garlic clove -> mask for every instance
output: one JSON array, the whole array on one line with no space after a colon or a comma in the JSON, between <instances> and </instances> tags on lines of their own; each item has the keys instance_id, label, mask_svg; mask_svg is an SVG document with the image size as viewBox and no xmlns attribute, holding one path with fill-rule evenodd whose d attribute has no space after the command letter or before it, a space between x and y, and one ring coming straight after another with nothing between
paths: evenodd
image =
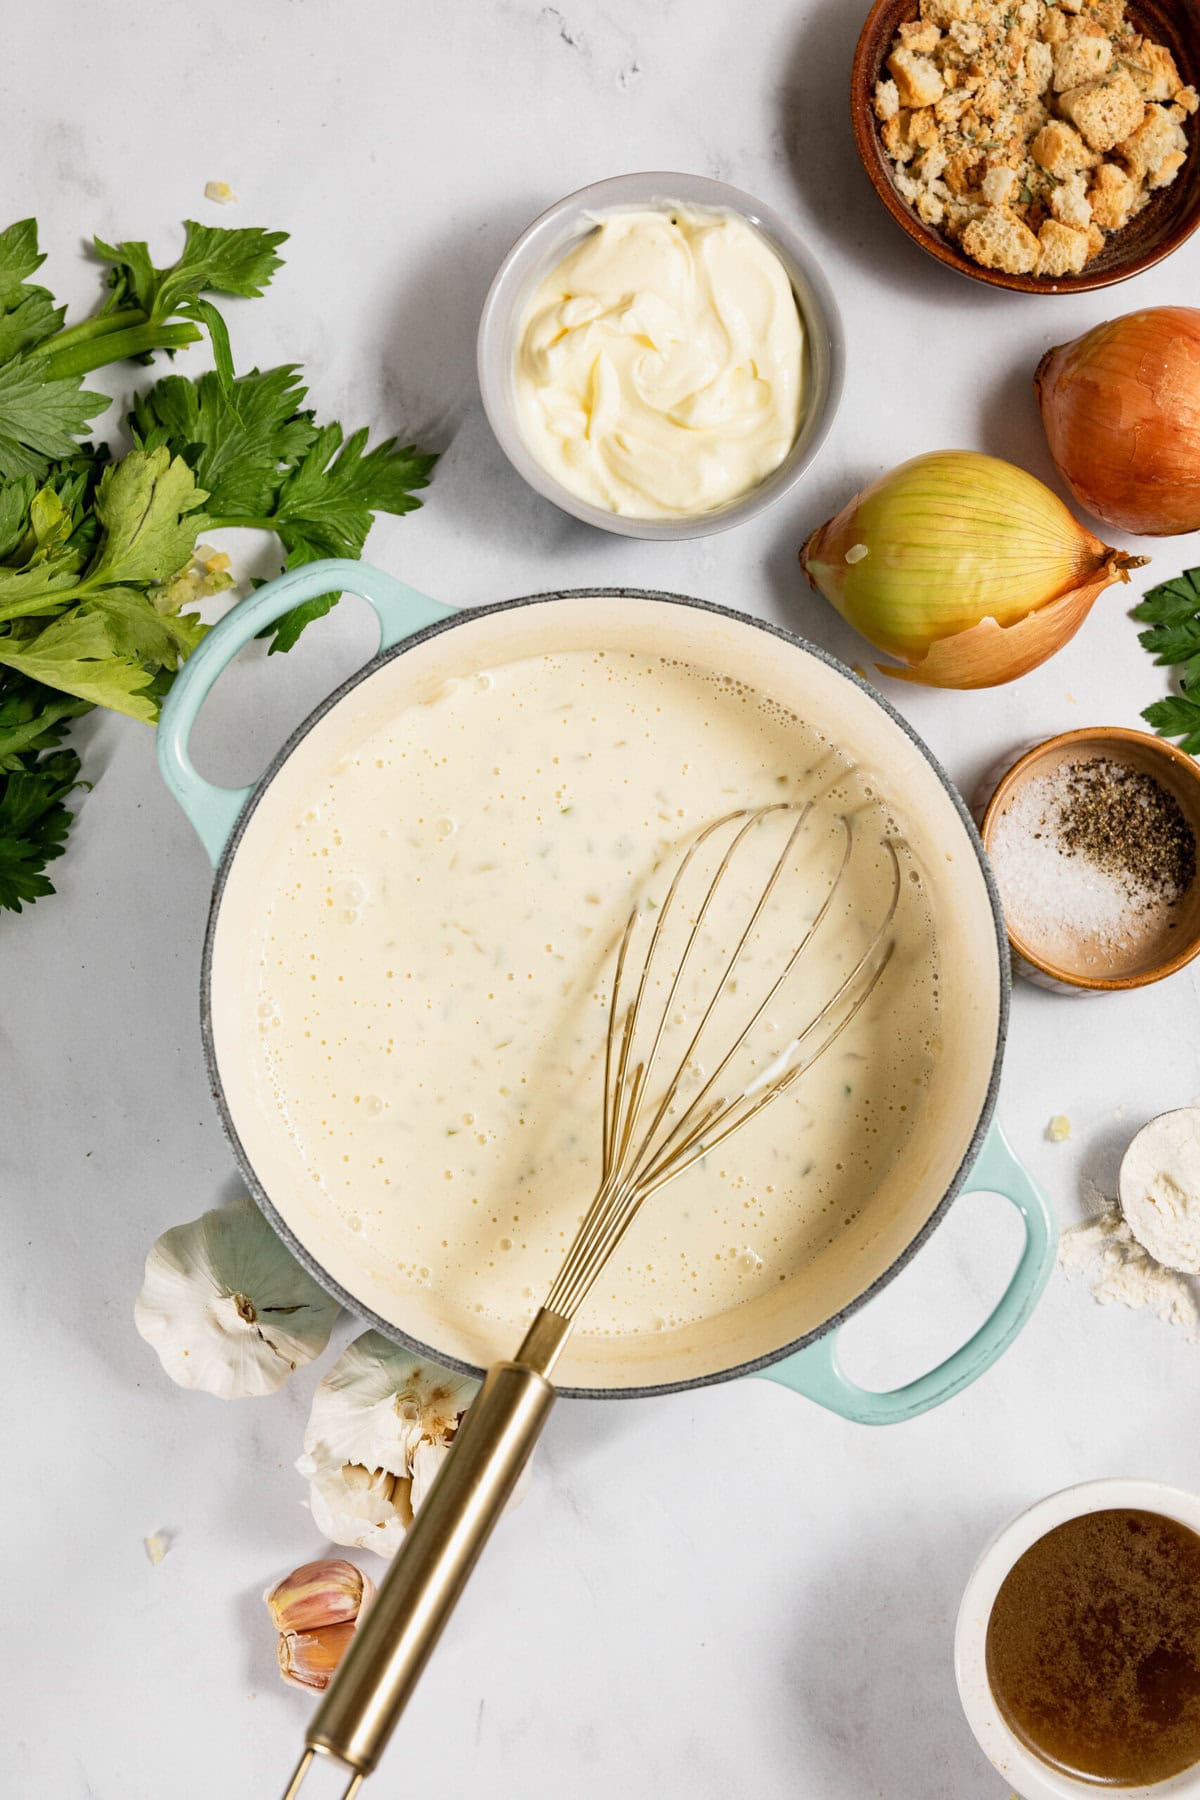
<instances>
[{"instance_id":1,"label":"garlic clove","mask_svg":"<svg viewBox=\"0 0 1200 1800\"><path fill-rule=\"evenodd\" d=\"M250 1198L246 1197L165 1232L151 1248L146 1260L144 1284L133 1309L139 1334L154 1348L167 1374L180 1385L230 1399L273 1393L295 1369L308 1363L326 1347L339 1307L292 1256Z\"/></svg>"},{"instance_id":2,"label":"garlic clove","mask_svg":"<svg viewBox=\"0 0 1200 1800\"><path fill-rule=\"evenodd\" d=\"M311 1631L282 1633L279 1637L277 1653L280 1674L287 1683L310 1690L322 1691L327 1688L354 1635L355 1623L348 1622L324 1626Z\"/></svg>"},{"instance_id":3,"label":"garlic clove","mask_svg":"<svg viewBox=\"0 0 1200 1800\"><path fill-rule=\"evenodd\" d=\"M477 1381L415 1356L372 1331L356 1339L317 1387L304 1439L304 1452L295 1466L310 1482L309 1501L315 1524L334 1543L370 1549L387 1558L394 1554L428 1488L479 1385Z\"/></svg>"},{"instance_id":4,"label":"garlic clove","mask_svg":"<svg viewBox=\"0 0 1200 1800\"><path fill-rule=\"evenodd\" d=\"M276 1628L281 1633L297 1633L354 1621L374 1593L374 1584L355 1565L344 1559L324 1559L301 1565L264 1593L264 1600Z\"/></svg>"}]
</instances>

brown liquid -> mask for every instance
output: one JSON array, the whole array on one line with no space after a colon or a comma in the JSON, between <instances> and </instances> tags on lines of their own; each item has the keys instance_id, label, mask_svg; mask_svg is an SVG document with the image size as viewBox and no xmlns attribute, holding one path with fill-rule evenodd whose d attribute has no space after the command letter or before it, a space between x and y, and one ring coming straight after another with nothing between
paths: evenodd
<instances>
[{"instance_id":1,"label":"brown liquid","mask_svg":"<svg viewBox=\"0 0 1200 1800\"><path fill-rule=\"evenodd\" d=\"M1066 1522L1031 1546L1010 1571L999 1591L989 1621L986 1646L987 1673L994 1697L1007 1724L1028 1748L1053 1767L1099 1785L1134 1786L1164 1781L1200 1761L1200 1536L1178 1522L1150 1512L1121 1509L1090 1513Z\"/></svg>"}]
</instances>

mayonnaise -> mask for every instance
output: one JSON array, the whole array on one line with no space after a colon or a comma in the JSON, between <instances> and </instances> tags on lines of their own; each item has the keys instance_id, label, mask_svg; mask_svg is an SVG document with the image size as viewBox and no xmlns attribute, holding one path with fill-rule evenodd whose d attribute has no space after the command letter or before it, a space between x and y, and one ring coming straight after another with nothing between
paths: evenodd
<instances>
[{"instance_id":1,"label":"mayonnaise","mask_svg":"<svg viewBox=\"0 0 1200 1800\"><path fill-rule=\"evenodd\" d=\"M676 209L611 212L545 279L525 311L514 363L515 402L520 427L533 456L560 485L596 506L632 517L667 518L705 513L744 495L780 465L797 437L803 399L803 329L788 276L775 253L753 228L735 215Z\"/></svg>"}]
</instances>

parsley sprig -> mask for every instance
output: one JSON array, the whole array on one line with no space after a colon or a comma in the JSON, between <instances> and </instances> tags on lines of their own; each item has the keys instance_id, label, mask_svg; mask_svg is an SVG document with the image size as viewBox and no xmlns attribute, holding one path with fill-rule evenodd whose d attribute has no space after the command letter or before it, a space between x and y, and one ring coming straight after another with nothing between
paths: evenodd
<instances>
[{"instance_id":1,"label":"parsley sprig","mask_svg":"<svg viewBox=\"0 0 1200 1800\"><path fill-rule=\"evenodd\" d=\"M235 525L273 530L288 568L325 556L358 557L377 512L406 513L417 506L436 459L390 439L369 449L367 433L317 421L296 364L237 376L226 325L211 296L258 297L279 267L286 233L185 224L185 244L175 263L159 268L142 241L94 245L108 268L108 296L95 314L71 326L47 289L30 279L42 265L35 220L24 220L0 232L0 908L16 910L53 890L44 867L61 854L72 816L64 801L79 781L79 758L61 742L73 719L97 705L152 723L174 675L207 630L192 604L233 581L211 561L195 560L202 532ZM208 333L215 369L195 380L169 373L136 399L128 419L134 447L116 460L86 436L111 400L84 387L85 376L103 366L183 350ZM330 593L295 610L275 626L272 650L285 650L340 597Z\"/></svg>"},{"instance_id":2,"label":"parsley sprig","mask_svg":"<svg viewBox=\"0 0 1200 1800\"><path fill-rule=\"evenodd\" d=\"M1139 633L1140 644L1153 654L1156 665L1172 667L1182 692L1153 703L1141 715L1161 737L1178 740L1181 748L1192 755L1200 755L1200 566L1150 590L1133 611L1133 617L1149 622L1151 628Z\"/></svg>"}]
</instances>

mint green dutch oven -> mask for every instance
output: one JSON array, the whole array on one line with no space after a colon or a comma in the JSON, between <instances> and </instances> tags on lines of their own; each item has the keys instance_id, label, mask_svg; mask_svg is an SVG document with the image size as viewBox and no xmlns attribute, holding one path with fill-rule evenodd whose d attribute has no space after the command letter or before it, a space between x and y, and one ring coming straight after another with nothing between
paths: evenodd
<instances>
[{"instance_id":1,"label":"mint green dutch oven","mask_svg":"<svg viewBox=\"0 0 1200 1800\"><path fill-rule=\"evenodd\" d=\"M475 1373L483 1359L375 1268L357 1239L286 1178L271 1134L280 1128L253 1104L247 1058L255 1030L244 946L253 935L260 850L294 812L308 767L361 716L411 703L420 685L534 654L575 647L665 650L740 678L836 730L841 743L887 773L890 797L925 836L923 863L936 907L942 962L943 1070L894 1173L820 1256L764 1305L746 1304L709 1326L656 1335L653 1346L596 1351L583 1333L562 1361L560 1393L629 1396L670 1391L750 1373L765 1375L855 1422L883 1425L914 1417L953 1397L984 1373L1014 1340L1035 1307L1053 1264L1055 1234L1047 1202L992 1120L1009 1006L1009 959L999 901L973 823L949 779L903 719L846 668L818 648L761 621L687 597L627 589L541 594L467 611L454 611L366 564L323 561L277 579L237 606L205 639L176 680L158 730L159 767L217 869L201 972L203 1040L214 1096L241 1172L267 1217L314 1276L347 1307L417 1353ZM199 708L226 664L265 626L305 599L339 588L365 598L380 621L379 653L307 718L255 786L227 790L200 777L187 745ZM890 1392L867 1391L848 1378L837 1359L838 1328L903 1268L962 1193L984 1190L1005 1197L1020 1214L1025 1242L1011 1280L985 1323L936 1369Z\"/></svg>"}]
</instances>

